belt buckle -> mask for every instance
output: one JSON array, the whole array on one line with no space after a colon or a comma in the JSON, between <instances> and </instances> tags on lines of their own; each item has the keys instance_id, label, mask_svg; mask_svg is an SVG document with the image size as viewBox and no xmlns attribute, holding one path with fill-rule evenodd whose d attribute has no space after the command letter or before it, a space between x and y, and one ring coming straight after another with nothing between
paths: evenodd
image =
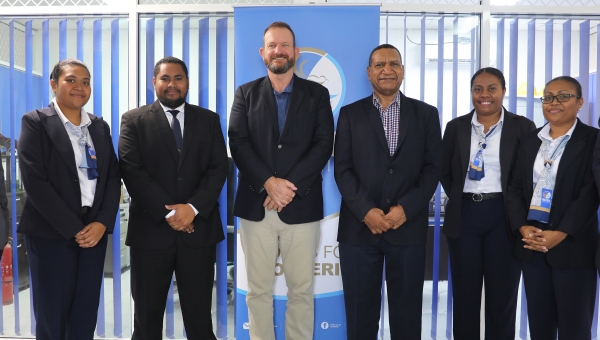
<instances>
[{"instance_id":1,"label":"belt buckle","mask_svg":"<svg viewBox=\"0 0 600 340\"><path fill-rule=\"evenodd\" d=\"M483 197L481 193L474 193L472 196L473 201L476 202L481 202L483 199Z\"/></svg>"}]
</instances>

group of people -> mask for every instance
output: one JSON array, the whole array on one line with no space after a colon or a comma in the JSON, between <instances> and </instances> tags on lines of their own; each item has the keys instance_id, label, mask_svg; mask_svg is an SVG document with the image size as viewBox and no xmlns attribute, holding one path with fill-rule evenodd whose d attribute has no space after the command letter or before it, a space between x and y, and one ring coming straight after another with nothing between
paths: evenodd
<instances>
[{"instance_id":1,"label":"group of people","mask_svg":"<svg viewBox=\"0 0 600 340\"><path fill-rule=\"evenodd\" d=\"M237 88L229 120L229 147L240 176L233 214L240 218L240 235L247 268L250 339L274 340L272 290L278 253L282 255L288 292L285 327L286 339L312 339L314 321L313 274L323 208L321 171L334 150L335 178L342 196L338 233L348 340L377 339L384 267L388 296L391 339L420 339L429 202L440 181L448 197L443 232L447 235L452 272L455 339L479 339L482 286L485 281L485 339L514 339L518 284L523 272L532 339L590 339L596 283L594 263L598 222L600 153L594 154L598 130L579 121L576 114L584 103L581 87L572 77L561 76L548 82L541 99L546 125L536 130L533 122L507 111L502 105L506 89L503 73L493 68L480 69L470 81L474 111L449 122L442 138L437 108L406 96L399 90L405 74L399 49L386 43L375 48L369 56L367 74L374 92L340 110L334 148L334 122L327 88L296 76L293 71L299 52L292 28L284 22L274 22L265 29L260 53L268 75ZM49 79L55 97L47 108L24 114L19 142L19 163L27 197L17 231L24 234L29 258L37 339L93 339L108 235L112 232L119 205L122 178L131 197L127 242L131 256L131 290L134 302L133 339L161 339L164 312L171 279L175 273L187 338L199 340L216 339L212 330L211 305L216 244L224 238L217 200L228 172L227 152L218 114L185 102L189 86L187 65L175 57L165 57L156 63L153 80L157 101L127 112L122 117L117 160L107 123L83 109L91 94L89 69L79 61L68 58L56 64Z\"/></svg>"}]
</instances>

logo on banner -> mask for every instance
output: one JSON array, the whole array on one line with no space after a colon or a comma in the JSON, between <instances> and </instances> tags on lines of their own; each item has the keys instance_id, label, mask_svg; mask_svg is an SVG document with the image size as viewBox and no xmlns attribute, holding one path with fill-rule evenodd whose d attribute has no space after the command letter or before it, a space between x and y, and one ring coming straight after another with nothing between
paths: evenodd
<instances>
[{"instance_id":1,"label":"logo on banner","mask_svg":"<svg viewBox=\"0 0 600 340\"><path fill-rule=\"evenodd\" d=\"M337 115L345 97L346 87L345 77L343 71L337 61L327 52L314 48L300 48L300 53L294 69L296 75L302 78L316 82L324 86L329 90L330 96L330 101L333 113Z\"/></svg>"},{"instance_id":2,"label":"logo on banner","mask_svg":"<svg viewBox=\"0 0 600 340\"><path fill-rule=\"evenodd\" d=\"M329 323L327 322L322 322L321 324L321 328L324 329L328 329L329 327Z\"/></svg>"}]
</instances>

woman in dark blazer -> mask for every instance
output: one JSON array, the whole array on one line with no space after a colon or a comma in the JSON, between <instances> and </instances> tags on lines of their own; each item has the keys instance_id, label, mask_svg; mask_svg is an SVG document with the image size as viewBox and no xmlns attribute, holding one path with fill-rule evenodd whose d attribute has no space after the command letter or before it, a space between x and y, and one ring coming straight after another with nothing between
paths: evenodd
<instances>
[{"instance_id":1,"label":"woman in dark blazer","mask_svg":"<svg viewBox=\"0 0 600 340\"><path fill-rule=\"evenodd\" d=\"M502 102L506 91L504 75L499 70L489 67L478 70L471 79L471 90L474 109L468 114L454 119L447 124L443 139L443 163L441 183L449 199L446 206L443 231L447 237L452 274L454 334L455 339L480 339L480 314L482 285L485 280L485 339L515 339L516 309L520 271L519 262L511 256L512 242L505 216L506 191L509 177L521 138L535 128L534 122L503 109Z\"/></svg>"},{"instance_id":2,"label":"woman in dark blazer","mask_svg":"<svg viewBox=\"0 0 600 340\"><path fill-rule=\"evenodd\" d=\"M551 80L546 85L542 99L543 115L549 123L524 137L522 141L508 192L507 210L512 231L521 233L514 243L514 254L522 263L524 283L528 306L528 315L531 340L555 339L558 330L558 339L581 340L591 339L591 329L594 307L597 275L594 264L598 223L597 211L599 201L592 170L592 156L598 133L598 129L586 125L577 119L577 113L584 103L581 86L574 78L563 76Z\"/></svg>"},{"instance_id":3,"label":"woman in dark blazer","mask_svg":"<svg viewBox=\"0 0 600 340\"><path fill-rule=\"evenodd\" d=\"M18 150L21 175L27 195L17 232L24 234L30 268L37 339L86 340L94 337L108 233L112 233L119 205L120 189L120 174L108 124L99 118L82 110L91 95L90 74L85 64L73 59L58 61L52 72L50 82L55 98L46 109L31 111L23 116Z\"/></svg>"}]
</instances>

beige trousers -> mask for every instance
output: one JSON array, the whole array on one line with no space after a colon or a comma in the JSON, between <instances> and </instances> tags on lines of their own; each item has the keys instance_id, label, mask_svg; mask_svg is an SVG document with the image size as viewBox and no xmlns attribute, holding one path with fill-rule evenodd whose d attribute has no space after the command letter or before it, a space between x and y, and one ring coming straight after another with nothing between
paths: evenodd
<instances>
[{"instance_id":1,"label":"beige trousers","mask_svg":"<svg viewBox=\"0 0 600 340\"><path fill-rule=\"evenodd\" d=\"M241 243L244 250L249 290L246 299L249 314L250 332L250 340L275 340L273 318L273 288L278 252L281 252L286 282L288 289L285 319L285 328L286 340L309 340L313 339L314 313L313 287L314 271L314 264L320 238L320 221L308 223L289 225L280 220L276 211L269 211L265 210L265 218L259 222L240 219Z\"/></svg>"}]
</instances>

